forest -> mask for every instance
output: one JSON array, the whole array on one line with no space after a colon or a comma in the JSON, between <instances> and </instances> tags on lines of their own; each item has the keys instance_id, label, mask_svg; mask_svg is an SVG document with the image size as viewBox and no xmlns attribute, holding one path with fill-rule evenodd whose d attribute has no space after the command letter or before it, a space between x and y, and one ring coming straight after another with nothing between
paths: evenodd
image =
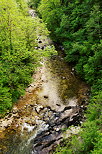
<instances>
[{"instance_id":1,"label":"forest","mask_svg":"<svg viewBox=\"0 0 102 154\"><path fill-rule=\"evenodd\" d=\"M77 74L91 86L90 101L86 113L86 122L82 126L82 130L78 136L74 136L70 139L65 140L63 144L59 146L55 153L60 154L58 153L68 154L72 153L77 154L85 153L86 154L92 153L93 154L102 154L102 0L73 0L74 1L66 0L30 0L29 6L37 10L38 14L47 25L48 30L51 31L50 36L56 45L61 45L64 49L65 59L69 64L73 65Z\"/></svg>"},{"instance_id":2,"label":"forest","mask_svg":"<svg viewBox=\"0 0 102 154\"><path fill-rule=\"evenodd\" d=\"M36 69L39 64L41 58L45 54L40 51L40 53L34 48L38 46L37 41L37 36L38 38L36 31L37 26L40 25L39 32L39 34L43 34L48 35L49 32L41 21L38 19L35 20L30 17L28 13L28 5L22 0L1 0L0 5L0 57L0 115L1 117L11 110L14 103L17 102L18 98L22 95L24 95L25 89L31 82L32 78L32 75Z\"/></svg>"},{"instance_id":3,"label":"forest","mask_svg":"<svg viewBox=\"0 0 102 154\"><path fill-rule=\"evenodd\" d=\"M64 139L62 143L56 148L55 154L102 154L102 0L72 0L29 0L28 3L29 7L35 9L41 19L42 20L35 20L30 17L28 13L28 8L27 4L22 0L1 0L0 3L0 116L2 117L6 115L12 108L13 104L25 93L25 88L31 83L33 75L43 55L49 54L50 50L44 52L47 53L39 52L34 48L38 46L37 42L37 38L36 29L38 25L46 30L40 32L50 36L56 46L61 46L65 55L64 60L70 65L74 67L75 73L91 87L90 94L90 98L89 103L85 112L86 119L81 127L81 131L76 135L72 135L69 139ZM45 22L47 29L46 28L41 21Z\"/></svg>"},{"instance_id":4,"label":"forest","mask_svg":"<svg viewBox=\"0 0 102 154\"><path fill-rule=\"evenodd\" d=\"M36 36L34 32L36 27L36 23L27 16L27 12L26 10L27 6L21 1L5 0L1 0L0 5L0 33L0 60L1 58L0 65L0 79L1 77L0 84L0 93L1 91L0 100L0 114L4 114L12 107L12 103L16 101L22 95L24 91L24 89L29 83L34 69L37 63L37 54L35 50L34 52L34 45L37 45L36 44L35 40Z\"/></svg>"}]
</instances>

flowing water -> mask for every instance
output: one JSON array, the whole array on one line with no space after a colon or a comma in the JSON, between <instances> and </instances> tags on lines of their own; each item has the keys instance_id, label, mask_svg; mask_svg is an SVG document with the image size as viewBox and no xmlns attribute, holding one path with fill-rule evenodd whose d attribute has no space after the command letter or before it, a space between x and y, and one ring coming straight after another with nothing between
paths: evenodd
<instances>
[{"instance_id":1,"label":"flowing water","mask_svg":"<svg viewBox=\"0 0 102 154\"><path fill-rule=\"evenodd\" d=\"M41 65L33 76L34 81L30 84L26 91L25 95L19 99L18 103L14 106L11 112L4 118L0 120L0 142L1 140L0 149L0 153L3 154L40 154L51 153L52 149L62 140L64 135L66 137L72 133L77 133L80 129L79 125L85 120L83 114L87 104L88 100L88 93L89 89L87 85L76 76L73 70L64 60L62 56L57 55L50 58L46 58L42 60ZM63 130L73 125L74 126L70 133L67 131L63 136Z\"/></svg>"}]
</instances>

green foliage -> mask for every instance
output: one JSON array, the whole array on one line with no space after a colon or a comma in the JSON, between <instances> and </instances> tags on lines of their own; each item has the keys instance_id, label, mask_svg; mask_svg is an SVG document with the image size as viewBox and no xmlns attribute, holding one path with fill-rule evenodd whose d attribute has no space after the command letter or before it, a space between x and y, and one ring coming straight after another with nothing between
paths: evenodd
<instances>
[{"instance_id":1,"label":"green foliage","mask_svg":"<svg viewBox=\"0 0 102 154\"><path fill-rule=\"evenodd\" d=\"M72 2L56 0L57 1L49 0L50 1L45 0L41 0L39 4L38 10L40 13L44 22L48 24L47 25L48 29L52 32L51 35L52 39L57 43L59 43L63 45L65 50L66 56L66 60L67 62L75 64L75 68L77 73L79 73L82 77L86 79L86 81L92 85L98 80L102 74L101 73L102 68L101 67L102 63L102 58L101 54L102 50L102 46L101 42L102 36L101 37L102 31L102 21L101 2L96 0L97 1L86 1L74 0L72 4Z\"/></svg>"},{"instance_id":2,"label":"green foliage","mask_svg":"<svg viewBox=\"0 0 102 154\"><path fill-rule=\"evenodd\" d=\"M28 7L26 2L24 1L26 0L15 0L18 6L19 10L19 11L23 13L23 15L28 15L27 10L28 12Z\"/></svg>"},{"instance_id":3,"label":"green foliage","mask_svg":"<svg viewBox=\"0 0 102 154\"><path fill-rule=\"evenodd\" d=\"M32 0L28 1L29 8L30 7L34 9L36 9L38 6L41 0Z\"/></svg>"},{"instance_id":4,"label":"green foliage","mask_svg":"<svg viewBox=\"0 0 102 154\"><path fill-rule=\"evenodd\" d=\"M101 79L102 73L102 41L100 41L100 43L96 45L95 43L92 47L92 48L95 54L94 55L89 57L87 64L85 65L84 66L85 77L87 81L91 84L95 84L97 81L97 80Z\"/></svg>"},{"instance_id":5,"label":"green foliage","mask_svg":"<svg viewBox=\"0 0 102 154\"><path fill-rule=\"evenodd\" d=\"M0 5L0 115L7 113L5 112L12 108L13 102L16 102L19 97L24 94L24 90L31 81L32 77L31 79L33 73L38 65L42 55L44 55L44 53L42 54L36 50L34 49L37 45L37 35L48 35L48 31L43 23L41 23L41 20L37 18L33 19L29 16L27 12L28 12L26 3L22 0L1 0Z\"/></svg>"},{"instance_id":6,"label":"green foliage","mask_svg":"<svg viewBox=\"0 0 102 154\"><path fill-rule=\"evenodd\" d=\"M41 0L41 2L38 8L38 10L40 13L44 22L47 24L47 28L54 33L54 32L59 25L61 19L62 13L63 11L61 7L60 9L60 0L49 0L51 1L45 0ZM53 38L54 40L54 37Z\"/></svg>"},{"instance_id":7,"label":"green foliage","mask_svg":"<svg viewBox=\"0 0 102 154\"><path fill-rule=\"evenodd\" d=\"M63 46L65 50L64 51L66 55L65 60L70 63L72 63L75 67L76 73L77 73L91 85L91 99L86 116L87 118L86 122L83 124L83 128L79 135L80 136L73 136L71 140L67 139L67 140L63 142L62 146L59 146L56 153L67 154L79 154L83 153L88 154L90 153L95 154L102 154L102 134L101 129L102 117L101 113L102 103L102 0L88 0L84 1L78 0L69 1L65 0L41 0L39 4L38 10L43 20L47 25L48 29L52 32L51 37L55 43L59 44Z\"/></svg>"},{"instance_id":8,"label":"green foliage","mask_svg":"<svg viewBox=\"0 0 102 154\"><path fill-rule=\"evenodd\" d=\"M56 51L54 46L52 45L53 46L50 45L48 46L43 50L45 51L44 54L45 57L51 57L53 55L57 55L57 51Z\"/></svg>"},{"instance_id":9,"label":"green foliage","mask_svg":"<svg viewBox=\"0 0 102 154\"><path fill-rule=\"evenodd\" d=\"M12 100L11 95L9 91L9 88L7 87L3 87L1 84L0 87L0 95L1 93L0 98L0 114L3 114L4 113L12 107Z\"/></svg>"}]
</instances>

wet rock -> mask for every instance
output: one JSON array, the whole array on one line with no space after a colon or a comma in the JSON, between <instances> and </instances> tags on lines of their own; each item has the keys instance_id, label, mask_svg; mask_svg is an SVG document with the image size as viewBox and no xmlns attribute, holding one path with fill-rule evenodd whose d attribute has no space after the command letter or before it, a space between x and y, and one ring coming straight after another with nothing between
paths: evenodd
<instances>
[{"instance_id":1,"label":"wet rock","mask_svg":"<svg viewBox=\"0 0 102 154\"><path fill-rule=\"evenodd\" d=\"M54 111L50 106L47 106L46 108L54 113L56 113L55 109Z\"/></svg>"},{"instance_id":2,"label":"wet rock","mask_svg":"<svg viewBox=\"0 0 102 154\"><path fill-rule=\"evenodd\" d=\"M43 49L41 50L44 50L44 46L43 46L39 48Z\"/></svg>"},{"instance_id":3,"label":"wet rock","mask_svg":"<svg viewBox=\"0 0 102 154\"><path fill-rule=\"evenodd\" d=\"M67 78L63 76L62 79L66 79Z\"/></svg>"},{"instance_id":4,"label":"wet rock","mask_svg":"<svg viewBox=\"0 0 102 154\"><path fill-rule=\"evenodd\" d=\"M22 127L22 131L27 130L29 132L33 131L36 126L32 126L27 123L24 123Z\"/></svg>"},{"instance_id":5,"label":"wet rock","mask_svg":"<svg viewBox=\"0 0 102 154\"><path fill-rule=\"evenodd\" d=\"M38 113L44 108L41 104L40 106L35 107L35 111Z\"/></svg>"},{"instance_id":6,"label":"wet rock","mask_svg":"<svg viewBox=\"0 0 102 154\"><path fill-rule=\"evenodd\" d=\"M47 112L47 109L48 111L47 107L45 107L40 111L40 115L41 113L44 114Z\"/></svg>"},{"instance_id":7,"label":"wet rock","mask_svg":"<svg viewBox=\"0 0 102 154\"><path fill-rule=\"evenodd\" d=\"M32 91L32 87L28 88L30 89L26 89L26 92L31 93Z\"/></svg>"},{"instance_id":8,"label":"wet rock","mask_svg":"<svg viewBox=\"0 0 102 154\"><path fill-rule=\"evenodd\" d=\"M32 87L34 87L36 85L33 83L29 85Z\"/></svg>"},{"instance_id":9,"label":"wet rock","mask_svg":"<svg viewBox=\"0 0 102 154\"><path fill-rule=\"evenodd\" d=\"M64 111L72 109L72 106L66 106L62 112L64 112Z\"/></svg>"},{"instance_id":10,"label":"wet rock","mask_svg":"<svg viewBox=\"0 0 102 154\"><path fill-rule=\"evenodd\" d=\"M34 104L30 104L30 107L34 107Z\"/></svg>"},{"instance_id":11,"label":"wet rock","mask_svg":"<svg viewBox=\"0 0 102 154\"><path fill-rule=\"evenodd\" d=\"M13 111L11 112L16 113L17 113L18 110L16 106L14 108L13 106Z\"/></svg>"},{"instance_id":12,"label":"wet rock","mask_svg":"<svg viewBox=\"0 0 102 154\"><path fill-rule=\"evenodd\" d=\"M33 47L36 49L38 49L38 47Z\"/></svg>"},{"instance_id":13,"label":"wet rock","mask_svg":"<svg viewBox=\"0 0 102 154\"><path fill-rule=\"evenodd\" d=\"M39 39L38 43L42 43L41 39L40 41Z\"/></svg>"},{"instance_id":14,"label":"wet rock","mask_svg":"<svg viewBox=\"0 0 102 154\"><path fill-rule=\"evenodd\" d=\"M75 70L74 66L72 69L73 73Z\"/></svg>"},{"instance_id":15,"label":"wet rock","mask_svg":"<svg viewBox=\"0 0 102 154\"><path fill-rule=\"evenodd\" d=\"M64 58L59 58L62 60L64 60Z\"/></svg>"},{"instance_id":16,"label":"wet rock","mask_svg":"<svg viewBox=\"0 0 102 154\"><path fill-rule=\"evenodd\" d=\"M33 151L36 151L38 153L36 154L40 153L42 154L43 152L44 154L46 150L46 153L49 153L50 149L51 150L53 146L59 143L58 140L59 142L62 138L60 134L61 133L57 131L53 131L49 133L48 130L47 132L43 132L38 136L34 139L34 142Z\"/></svg>"},{"instance_id":17,"label":"wet rock","mask_svg":"<svg viewBox=\"0 0 102 154\"><path fill-rule=\"evenodd\" d=\"M50 120L49 117L43 117L43 120L47 122Z\"/></svg>"},{"instance_id":18,"label":"wet rock","mask_svg":"<svg viewBox=\"0 0 102 154\"><path fill-rule=\"evenodd\" d=\"M57 129L55 126L54 130L58 132L58 131L61 129L57 127Z\"/></svg>"},{"instance_id":19,"label":"wet rock","mask_svg":"<svg viewBox=\"0 0 102 154\"><path fill-rule=\"evenodd\" d=\"M58 106L62 106L60 104L56 104Z\"/></svg>"},{"instance_id":20,"label":"wet rock","mask_svg":"<svg viewBox=\"0 0 102 154\"><path fill-rule=\"evenodd\" d=\"M48 99L48 96L46 95L42 96L46 99Z\"/></svg>"}]
</instances>

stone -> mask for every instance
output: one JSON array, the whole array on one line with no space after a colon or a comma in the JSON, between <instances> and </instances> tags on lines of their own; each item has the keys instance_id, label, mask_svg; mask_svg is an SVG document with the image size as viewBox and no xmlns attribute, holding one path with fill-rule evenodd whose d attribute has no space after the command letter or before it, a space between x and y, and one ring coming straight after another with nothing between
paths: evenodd
<instances>
[{"instance_id":1,"label":"stone","mask_svg":"<svg viewBox=\"0 0 102 154\"><path fill-rule=\"evenodd\" d=\"M66 79L66 77L62 77L62 79Z\"/></svg>"},{"instance_id":2,"label":"stone","mask_svg":"<svg viewBox=\"0 0 102 154\"><path fill-rule=\"evenodd\" d=\"M46 95L43 96L45 97L43 98L48 99L48 96Z\"/></svg>"},{"instance_id":3,"label":"stone","mask_svg":"<svg viewBox=\"0 0 102 154\"><path fill-rule=\"evenodd\" d=\"M36 86L32 83L32 84L29 85L32 87Z\"/></svg>"},{"instance_id":4,"label":"stone","mask_svg":"<svg viewBox=\"0 0 102 154\"><path fill-rule=\"evenodd\" d=\"M42 108L43 110L43 106L41 104L39 107L38 105L35 109L38 114L41 110Z\"/></svg>"},{"instance_id":5,"label":"stone","mask_svg":"<svg viewBox=\"0 0 102 154\"><path fill-rule=\"evenodd\" d=\"M54 128L55 131L59 131L61 129L59 128Z\"/></svg>"},{"instance_id":6,"label":"stone","mask_svg":"<svg viewBox=\"0 0 102 154\"><path fill-rule=\"evenodd\" d=\"M62 106L60 104L56 104L58 106Z\"/></svg>"},{"instance_id":7,"label":"stone","mask_svg":"<svg viewBox=\"0 0 102 154\"><path fill-rule=\"evenodd\" d=\"M74 67L73 69L72 67L72 71L75 71Z\"/></svg>"},{"instance_id":8,"label":"stone","mask_svg":"<svg viewBox=\"0 0 102 154\"><path fill-rule=\"evenodd\" d=\"M38 43L42 43L41 39L40 41L39 39Z\"/></svg>"}]
</instances>

